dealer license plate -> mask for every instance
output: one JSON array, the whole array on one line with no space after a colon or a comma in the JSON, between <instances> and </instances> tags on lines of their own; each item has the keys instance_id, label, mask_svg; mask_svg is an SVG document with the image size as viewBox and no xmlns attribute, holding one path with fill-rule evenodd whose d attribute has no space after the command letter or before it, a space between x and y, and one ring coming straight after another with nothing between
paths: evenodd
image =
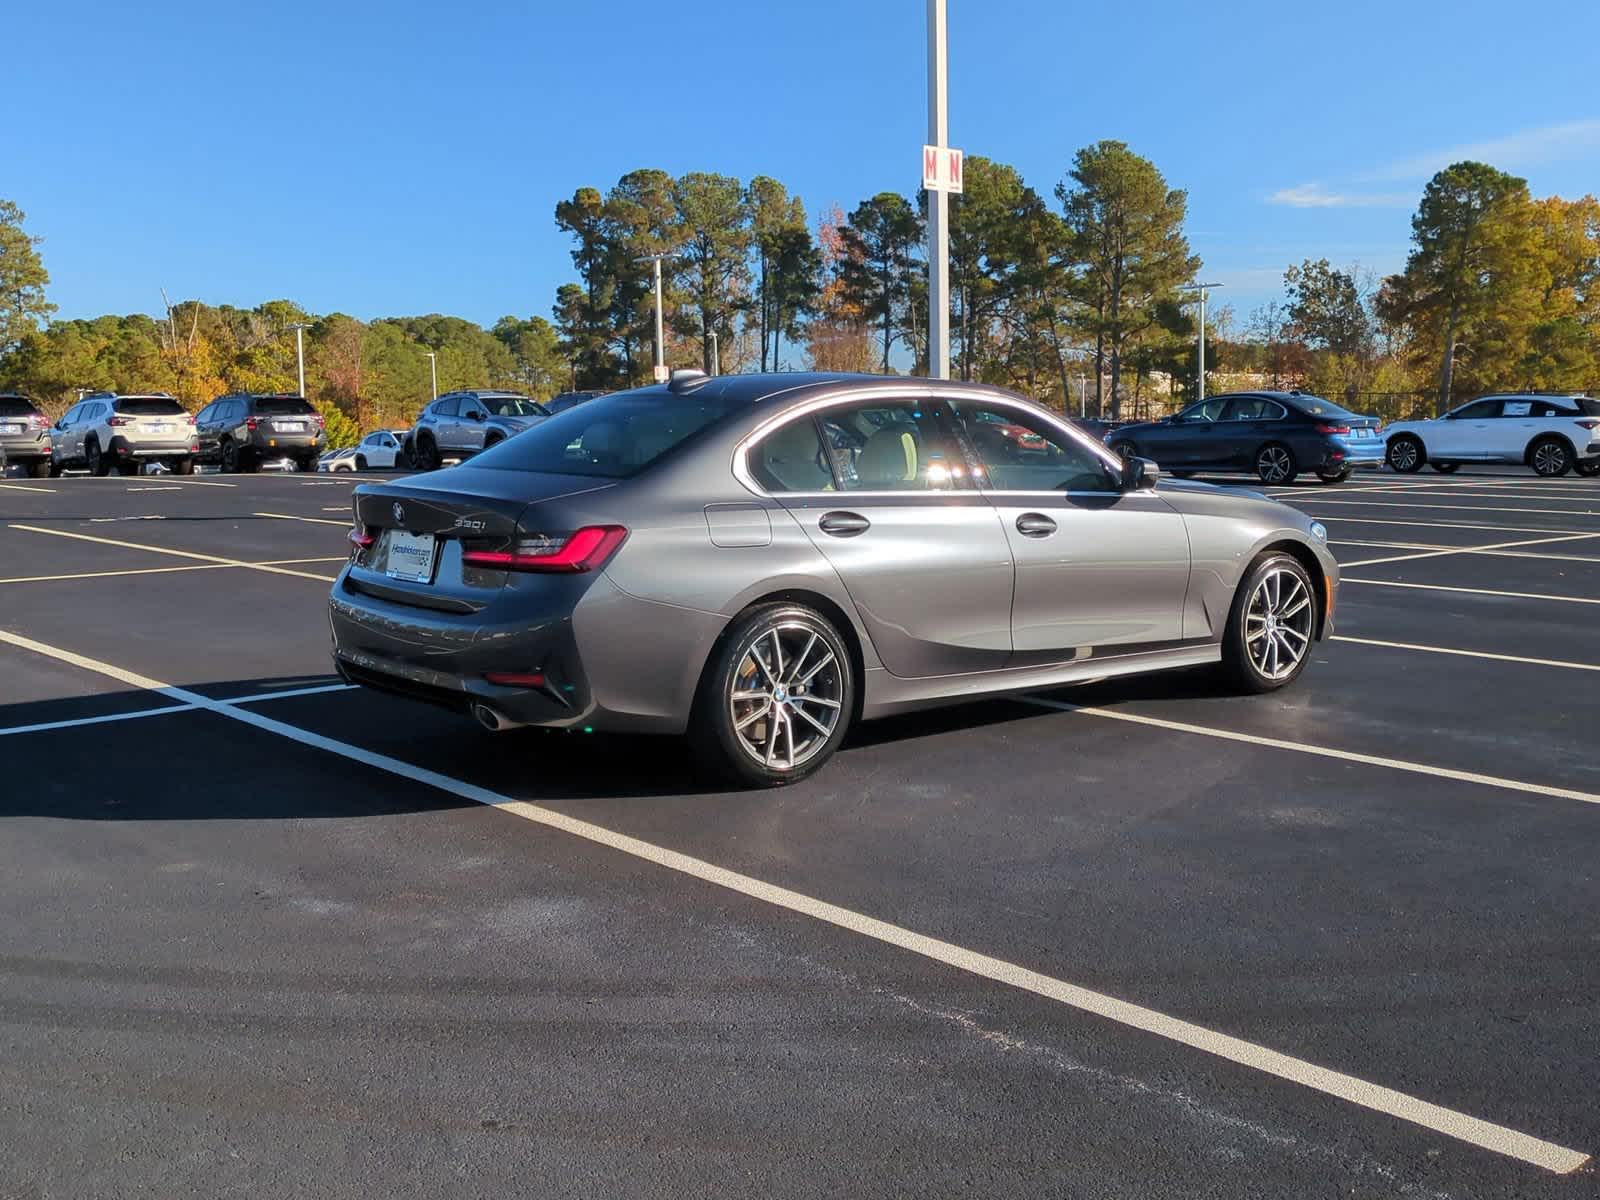
<instances>
[{"instance_id":1,"label":"dealer license plate","mask_svg":"<svg viewBox=\"0 0 1600 1200\"><path fill-rule=\"evenodd\" d=\"M22 425L18 424L0 424L0 436L16 436L21 435L24 431Z\"/></svg>"},{"instance_id":2,"label":"dealer license plate","mask_svg":"<svg viewBox=\"0 0 1600 1200\"><path fill-rule=\"evenodd\" d=\"M418 535L391 529L387 536L387 557L386 574L393 579L411 582L431 583L437 553L438 539L432 535Z\"/></svg>"}]
</instances>

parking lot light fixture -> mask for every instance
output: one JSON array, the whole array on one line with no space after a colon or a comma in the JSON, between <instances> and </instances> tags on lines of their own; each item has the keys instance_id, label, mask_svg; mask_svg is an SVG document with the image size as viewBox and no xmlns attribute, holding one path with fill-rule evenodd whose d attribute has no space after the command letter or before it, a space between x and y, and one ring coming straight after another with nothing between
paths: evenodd
<instances>
[{"instance_id":1,"label":"parking lot light fixture","mask_svg":"<svg viewBox=\"0 0 1600 1200\"><path fill-rule=\"evenodd\" d=\"M1199 283L1181 286L1178 290L1197 292L1199 304L1197 392L1197 401L1203 401L1205 397L1205 346L1206 306L1209 289L1225 286L1218 283Z\"/></svg>"},{"instance_id":2,"label":"parking lot light fixture","mask_svg":"<svg viewBox=\"0 0 1600 1200\"><path fill-rule=\"evenodd\" d=\"M653 376L655 382L666 382L670 375L665 362L665 347L664 343L662 262L677 256L665 253L656 253L637 257L636 262L651 262L653 267L654 317L654 353ZM577 383L574 378L574 391Z\"/></svg>"},{"instance_id":3,"label":"parking lot light fixture","mask_svg":"<svg viewBox=\"0 0 1600 1200\"><path fill-rule=\"evenodd\" d=\"M432 399L438 399L438 392L436 362L436 352L425 352L425 356L430 359L430 370Z\"/></svg>"},{"instance_id":4,"label":"parking lot light fixture","mask_svg":"<svg viewBox=\"0 0 1600 1200\"><path fill-rule=\"evenodd\" d=\"M304 322L295 322L286 327L294 331L296 336L298 395L303 399L306 391L305 384L304 355L303 348L303 331L311 326Z\"/></svg>"}]
</instances>

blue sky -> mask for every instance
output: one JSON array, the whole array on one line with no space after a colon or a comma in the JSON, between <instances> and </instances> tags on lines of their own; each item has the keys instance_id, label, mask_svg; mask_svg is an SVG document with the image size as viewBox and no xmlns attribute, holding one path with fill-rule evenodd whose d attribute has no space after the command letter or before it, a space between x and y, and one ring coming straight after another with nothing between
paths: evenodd
<instances>
[{"instance_id":1,"label":"blue sky","mask_svg":"<svg viewBox=\"0 0 1600 1200\"><path fill-rule=\"evenodd\" d=\"M778 176L816 211L891 188L914 193L926 120L923 0L727 0L419 3L113 4L14 5L5 17L8 115L0 148L0 195L20 202L43 246L62 317L160 309L160 294L245 305L279 297L363 317L443 311L487 323L508 312L548 315L556 285L572 276L567 242L553 226L553 204L584 183L606 187L634 166ZM1600 191L1600 95L1582 65L1600 43L1600 3L1550 0L1522 7L1471 0L1332 5L1148 3L1070 4L1059 0L950 0L951 142L1014 165L1047 196L1080 146L1107 136L1127 141L1190 194L1190 240L1240 318L1277 291L1284 265L1311 256L1388 272L1403 264L1412 210L1426 176L1455 157L1476 156L1528 177L1536 195Z\"/></svg>"}]
</instances>

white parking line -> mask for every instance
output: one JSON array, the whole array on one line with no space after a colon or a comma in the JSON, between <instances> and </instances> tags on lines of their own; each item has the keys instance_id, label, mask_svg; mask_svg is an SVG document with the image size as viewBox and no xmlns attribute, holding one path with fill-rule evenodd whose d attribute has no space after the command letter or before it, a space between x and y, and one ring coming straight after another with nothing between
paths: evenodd
<instances>
[{"instance_id":1,"label":"white parking line","mask_svg":"<svg viewBox=\"0 0 1600 1200\"><path fill-rule=\"evenodd\" d=\"M18 577L0 578L0 584L47 582L140 575L166 574L184 572L227 569L227 564L216 563L179 566L108 571L86 572Z\"/></svg>"},{"instance_id":2,"label":"white parking line","mask_svg":"<svg viewBox=\"0 0 1600 1200\"><path fill-rule=\"evenodd\" d=\"M49 493L54 493L57 489L45 487L4 483L0 483L0 488L26 492Z\"/></svg>"},{"instance_id":3,"label":"white parking line","mask_svg":"<svg viewBox=\"0 0 1600 1200\"><path fill-rule=\"evenodd\" d=\"M79 540L224 565L333 583L336 578L287 568L168 548L140 544L59 530L49 529L22 524L10 524L9 528L33 533Z\"/></svg>"},{"instance_id":4,"label":"white parking line","mask_svg":"<svg viewBox=\"0 0 1600 1200\"><path fill-rule=\"evenodd\" d=\"M160 708L40 723L16 727L0 728L0 737L127 721L144 718L196 711L195 705L184 703Z\"/></svg>"},{"instance_id":5,"label":"white parking line","mask_svg":"<svg viewBox=\"0 0 1600 1200\"><path fill-rule=\"evenodd\" d=\"M1315 497L1306 497L1306 503L1314 505L1332 505L1419 509L1435 509L1453 511L1482 511L1518 514L1546 514L1600 517L1600 507L1584 509L1574 508L1544 508L1518 507L1514 508L1467 504L1462 505L1422 503L1407 501L1338 499Z\"/></svg>"},{"instance_id":6,"label":"white parking line","mask_svg":"<svg viewBox=\"0 0 1600 1200\"><path fill-rule=\"evenodd\" d=\"M1530 559L1548 561L1600 564L1600 555L1569 555L1538 552L1455 547L1434 543L1427 543L1342 539L1331 539L1328 544L1332 546L1352 546L1374 548L1426 550L1446 550L1467 554L1497 557ZM1357 564L1341 564L1347 566Z\"/></svg>"},{"instance_id":7,"label":"white parking line","mask_svg":"<svg viewBox=\"0 0 1600 1200\"><path fill-rule=\"evenodd\" d=\"M1408 589L1470 594L1511 598L1527 599L1595 605L1600 603L1600 599L1480 588L1352 578L1346 576L1341 579L1341 584L1360 584Z\"/></svg>"},{"instance_id":8,"label":"white parking line","mask_svg":"<svg viewBox=\"0 0 1600 1200\"><path fill-rule=\"evenodd\" d=\"M1586 671L1600 671L1600 665L1503 654L1437 646L1390 641L1341 635L1334 635L1333 641L1404 650L1470 657L1499 661L1533 665L1550 668L1571 669Z\"/></svg>"},{"instance_id":9,"label":"white parking line","mask_svg":"<svg viewBox=\"0 0 1600 1200\"><path fill-rule=\"evenodd\" d=\"M161 485L157 486L143 485L141 486L131 486L125 489L128 493L183 491L182 487L174 485Z\"/></svg>"},{"instance_id":10,"label":"white parking line","mask_svg":"<svg viewBox=\"0 0 1600 1200\"><path fill-rule=\"evenodd\" d=\"M263 518L271 518L329 525L338 526L349 529L351 523L349 519L343 521L287 514L267 512L254 512L253 516Z\"/></svg>"},{"instance_id":11,"label":"white parking line","mask_svg":"<svg viewBox=\"0 0 1600 1200\"><path fill-rule=\"evenodd\" d=\"M1340 564L1343 569L1456 555L1505 550L1519 547L1596 538L1600 536L1598 532L1548 536L1541 538L1465 547L1437 549L1421 552L1362 560Z\"/></svg>"},{"instance_id":12,"label":"white parking line","mask_svg":"<svg viewBox=\"0 0 1600 1200\"><path fill-rule=\"evenodd\" d=\"M296 742L483 805L899 949L1308 1088L1560 1174L1572 1173L1588 1163L1591 1156L1223 1033L851 910L567 815L285 723L0 630L0 640L179 699Z\"/></svg>"},{"instance_id":13,"label":"white parking line","mask_svg":"<svg viewBox=\"0 0 1600 1200\"><path fill-rule=\"evenodd\" d=\"M1399 526L1410 529L1449 528L1484 531L1528 533L1566 534L1574 531L1544 527L1526 527L1506 525L1444 521L1432 519L1420 520L1404 520L1350 516L1338 514L1328 514L1317 518L1325 522L1342 522L1346 524L1362 524Z\"/></svg>"}]
</instances>

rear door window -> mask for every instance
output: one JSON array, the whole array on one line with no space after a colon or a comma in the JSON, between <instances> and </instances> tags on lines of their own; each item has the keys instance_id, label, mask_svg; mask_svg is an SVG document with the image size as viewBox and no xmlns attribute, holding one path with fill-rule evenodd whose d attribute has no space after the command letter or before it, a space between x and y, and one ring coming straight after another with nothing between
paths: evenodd
<instances>
[{"instance_id":1,"label":"rear door window","mask_svg":"<svg viewBox=\"0 0 1600 1200\"><path fill-rule=\"evenodd\" d=\"M1282 406L1271 400L1264 397L1238 397L1232 401L1221 419L1230 420L1277 420L1285 417L1285 411Z\"/></svg>"},{"instance_id":2,"label":"rear door window","mask_svg":"<svg viewBox=\"0 0 1600 1200\"><path fill-rule=\"evenodd\" d=\"M815 421L808 416L787 424L769 435L750 453L749 462L752 475L766 491L773 493L836 491L836 482Z\"/></svg>"},{"instance_id":3,"label":"rear door window","mask_svg":"<svg viewBox=\"0 0 1600 1200\"><path fill-rule=\"evenodd\" d=\"M1176 419L1183 422L1209 423L1219 420L1227 402L1225 398L1218 398L1197 404L1183 411Z\"/></svg>"},{"instance_id":4,"label":"rear door window","mask_svg":"<svg viewBox=\"0 0 1600 1200\"><path fill-rule=\"evenodd\" d=\"M918 491L963 488L970 484L963 457L950 430L951 414L946 404L934 400L875 402L824 410L819 421L840 487L847 491Z\"/></svg>"},{"instance_id":5,"label":"rear door window","mask_svg":"<svg viewBox=\"0 0 1600 1200\"><path fill-rule=\"evenodd\" d=\"M459 400L451 398L439 401L432 405L430 409L431 415L437 418L458 416Z\"/></svg>"}]
</instances>

